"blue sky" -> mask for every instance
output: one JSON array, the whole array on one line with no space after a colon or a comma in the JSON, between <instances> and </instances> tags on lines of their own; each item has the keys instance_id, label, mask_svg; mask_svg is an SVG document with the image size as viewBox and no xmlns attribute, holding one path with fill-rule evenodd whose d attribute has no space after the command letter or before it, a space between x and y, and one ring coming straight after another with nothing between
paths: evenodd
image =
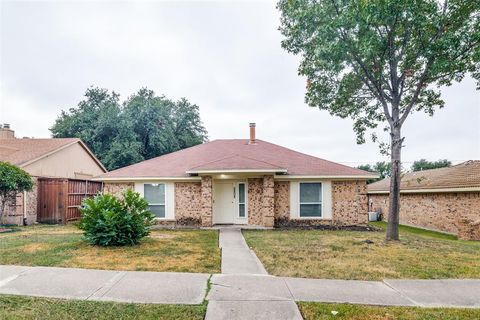
<instances>
[{"instance_id":1,"label":"blue sky","mask_svg":"<svg viewBox=\"0 0 480 320\"><path fill-rule=\"evenodd\" d=\"M304 104L305 80L297 75L298 58L287 53L280 47L279 14L275 8L275 2L118 2L80 2L64 1L52 2L0 1L0 122L11 124L18 136L48 137L50 127L62 109L73 107L81 100L86 88L93 85L115 90L124 98L145 86L172 99L186 98L200 107L201 116L211 139L226 138L248 138L248 122L256 122L258 138L330 160L352 165L385 160L374 143L356 145L351 120L331 117L327 112L310 108ZM445 157L456 162L471 159L480 159L480 92L475 90L475 82L467 77L463 82L442 90L447 105L433 117L417 113L408 119L404 127L405 145L403 156L406 166L413 160L424 158L434 160ZM385 140L389 137L380 132Z\"/></svg>"}]
</instances>

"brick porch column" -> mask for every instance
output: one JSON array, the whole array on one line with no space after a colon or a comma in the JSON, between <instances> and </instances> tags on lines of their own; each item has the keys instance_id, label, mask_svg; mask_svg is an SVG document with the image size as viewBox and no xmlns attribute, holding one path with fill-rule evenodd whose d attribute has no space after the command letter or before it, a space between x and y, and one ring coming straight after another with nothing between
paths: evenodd
<instances>
[{"instance_id":1,"label":"brick porch column","mask_svg":"<svg viewBox=\"0 0 480 320\"><path fill-rule=\"evenodd\" d=\"M261 210L262 221L263 226L268 227L274 227L274 180L273 175L267 175L263 177L262 207Z\"/></svg>"},{"instance_id":2,"label":"brick porch column","mask_svg":"<svg viewBox=\"0 0 480 320\"><path fill-rule=\"evenodd\" d=\"M212 226L212 214L213 210L212 191L212 176L202 176L201 179L201 223L203 227L208 227Z\"/></svg>"}]
</instances>

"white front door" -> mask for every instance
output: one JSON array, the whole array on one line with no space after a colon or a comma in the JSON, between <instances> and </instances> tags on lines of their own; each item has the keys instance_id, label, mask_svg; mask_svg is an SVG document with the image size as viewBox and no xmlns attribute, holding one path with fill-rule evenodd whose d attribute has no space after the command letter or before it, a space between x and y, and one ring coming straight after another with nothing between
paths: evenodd
<instances>
[{"instance_id":1,"label":"white front door","mask_svg":"<svg viewBox=\"0 0 480 320\"><path fill-rule=\"evenodd\" d=\"M213 187L214 191L213 222L216 224L233 224L234 222L235 205L234 200L234 183L228 182L215 182Z\"/></svg>"}]
</instances>

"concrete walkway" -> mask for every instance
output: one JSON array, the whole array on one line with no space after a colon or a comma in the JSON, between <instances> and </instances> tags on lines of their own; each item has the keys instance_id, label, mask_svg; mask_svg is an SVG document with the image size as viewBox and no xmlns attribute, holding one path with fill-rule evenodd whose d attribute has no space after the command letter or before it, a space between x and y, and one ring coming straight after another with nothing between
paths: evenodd
<instances>
[{"instance_id":1,"label":"concrete walkway","mask_svg":"<svg viewBox=\"0 0 480 320\"><path fill-rule=\"evenodd\" d=\"M252 299L256 294L255 289L252 291L245 291L243 287L236 286L231 288L226 284L220 281L216 274L217 280L212 282L212 288L215 294L209 295L209 303L207 309L206 320L264 319L288 320L292 319L303 319L295 302L291 299L286 299L282 301L278 301L274 299ZM222 274L229 275L235 279L239 275L242 280L247 280L255 281L255 275L262 276L268 275L265 268L256 255L247 245L240 228L236 226L219 228L219 245L222 251L222 262L221 266ZM237 295L222 295L227 292L232 293L233 291Z\"/></svg>"},{"instance_id":2,"label":"concrete walkway","mask_svg":"<svg viewBox=\"0 0 480 320\"><path fill-rule=\"evenodd\" d=\"M266 275L267 273L264 267L255 254L247 245L243 236L240 228L225 227L219 229L219 245L222 251L221 270L223 274L262 274Z\"/></svg>"}]
</instances>

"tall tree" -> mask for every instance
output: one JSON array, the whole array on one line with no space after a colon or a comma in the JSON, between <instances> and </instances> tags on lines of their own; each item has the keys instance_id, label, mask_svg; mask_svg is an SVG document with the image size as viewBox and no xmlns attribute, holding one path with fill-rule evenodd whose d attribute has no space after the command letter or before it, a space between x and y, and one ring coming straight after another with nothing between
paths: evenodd
<instances>
[{"instance_id":1,"label":"tall tree","mask_svg":"<svg viewBox=\"0 0 480 320\"><path fill-rule=\"evenodd\" d=\"M365 142L365 132L383 123L390 136L389 146L382 144L383 150L389 153L391 158L391 176L387 240L398 240L401 153L403 141L402 127L410 113L421 110L432 116L436 107L444 107L439 86L462 80L466 73L470 73L478 80L480 76L480 10L478 0L376 0L280 0L278 7L281 12L281 23L280 30L285 37L282 43L283 48L292 53L301 55L299 74L307 77L306 102L311 106L326 110L333 115L353 119L358 144ZM372 135L376 142L378 137Z\"/></svg>"},{"instance_id":2,"label":"tall tree","mask_svg":"<svg viewBox=\"0 0 480 320\"><path fill-rule=\"evenodd\" d=\"M419 171L433 169L441 168L445 167L449 167L452 165L451 161L447 160L448 159L443 159L436 161L429 161L425 159L419 159L421 160L414 161L411 167L412 171Z\"/></svg>"},{"instance_id":3,"label":"tall tree","mask_svg":"<svg viewBox=\"0 0 480 320\"><path fill-rule=\"evenodd\" d=\"M207 140L207 133L201 121L198 106L192 104L185 99L174 102L163 96L156 96L153 91L143 88L122 103L120 102L119 95L106 89L88 88L85 94L86 99L80 102L77 108L72 108L67 112L63 111L50 130L54 137L79 137L86 143L109 170L121 167L198 144Z\"/></svg>"}]
</instances>

